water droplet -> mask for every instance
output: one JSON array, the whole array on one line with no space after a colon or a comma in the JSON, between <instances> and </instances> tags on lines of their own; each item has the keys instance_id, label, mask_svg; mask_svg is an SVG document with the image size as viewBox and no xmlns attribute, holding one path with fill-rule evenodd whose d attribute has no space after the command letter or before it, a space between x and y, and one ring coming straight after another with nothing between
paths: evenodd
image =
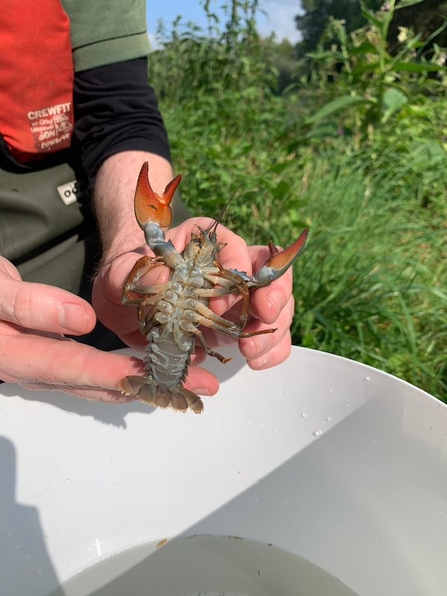
<instances>
[{"instance_id":1,"label":"water droplet","mask_svg":"<svg viewBox=\"0 0 447 596\"><path fill-rule=\"evenodd\" d=\"M369 376L366 377L362 380L366 381L370 381L371 379L371 377Z\"/></svg>"},{"instance_id":2,"label":"water droplet","mask_svg":"<svg viewBox=\"0 0 447 596\"><path fill-rule=\"evenodd\" d=\"M40 576L41 575L43 575L44 571L42 567L38 566L36 570L36 574Z\"/></svg>"},{"instance_id":3,"label":"water droplet","mask_svg":"<svg viewBox=\"0 0 447 596\"><path fill-rule=\"evenodd\" d=\"M335 529L339 531L340 529L341 531L341 526L339 525L335 525Z\"/></svg>"},{"instance_id":4,"label":"water droplet","mask_svg":"<svg viewBox=\"0 0 447 596\"><path fill-rule=\"evenodd\" d=\"M308 414L306 412L302 412L301 415L302 418L304 419L308 418Z\"/></svg>"},{"instance_id":5,"label":"water droplet","mask_svg":"<svg viewBox=\"0 0 447 596\"><path fill-rule=\"evenodd\" d=\"M261 428L264 426L263 423L260 423L259 426Z\"/></svg>"},{"instance_id":6,"label":"water droplet","mask_svg":"<svg viewBox=\"0 0 447 596\"><path fill-rule=\"evenodd\" d=\"M443 510L438 510L435 512L439 515L443 515Z\"/></svg>"},{"instance_id":7,"label":"water droplet","mask_svg":"<svg viewBox=\"0 0 447 596\"><path fill-rule=\"evenodd\" d=\"M96 435L95 438L97 440L101 437L98 435Z\"/></svg>"},{"instance_id":8,"label":"water droplet","mask_svg":"<svg viewBox=\"0 0 447 596\"><path fill-rule=\"evenodd\" d=\"M65 483L69 483L70 481L70 479L69 478L65 478Z\"/></svg>"},{"instance_id":9,"label":"water droplet","mask_svg":"<svg viewBox=\"0 0 447 596\"><path fill-rule=\"evenodd\" d=\"M322 435L323 433L323 431L321 430L315 430L312 434L317 437Z\"/></svg>"},{"instance_id":10,"label":"water droplet","mask_svg":"<svg viewBox=\"0 0 447 596\"><path fill-rule=\"evenodd\" d=\"M15 546L15 550L19 550L21 548L21 544L16 544Z\"/></svg>"},{"instance_id":11,"label":"water droplet","mask_svg":"<svg viewBox=\"0 0 447 596\"><path fill-rule=\"evenodd\" d=\"M251 422L249 419L247 422L247 425L250 425L251 423Z\"/></svg>"},{"instance_id":12,"label":"water droplet","mask_svg":"<svg viewBox=\"0 0 447 596\"><path fill-rule=\"evenodd\" d=\"M32 554L28 553L29 554L25 554L24 559L26 560L30 560L32 558Z\"/></svg>"},{"instance_id":13,"label":"water droplet","mask_svg":"<svg viewBox=\"0 0 447 596\"><path fill-rule=\"evenodd\" d=\"M278 431L276 428L272 430L273 433L277 433Z\"/></svg>"},{"instance_id":14,"label":"water droplet","mask_svg":"<svg viewBox=\"0 0 447 596\"><path fill-rule=\"evenodd\" d=\"M346 405L346 408L350 408L351 406L348 402Z\"/></svg>"}]
</instances>

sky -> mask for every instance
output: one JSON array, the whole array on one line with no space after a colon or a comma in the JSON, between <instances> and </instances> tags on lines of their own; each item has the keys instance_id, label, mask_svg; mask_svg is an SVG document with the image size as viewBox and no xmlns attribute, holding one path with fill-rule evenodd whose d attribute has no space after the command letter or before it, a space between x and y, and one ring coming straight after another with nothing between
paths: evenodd
<instances>
[{"instance_id":1,"label":"sky","mask_svg":"<svg viewBox=\"0 0 447 596\"><path fill-rule=\"evenodd\" d=\"M262 37L274 32L278 41L286 38L293 43L299 42L299 33L295 27L294 18L300 11L300 0L260 0L260 8L266 15L259 14L258 23L258 30ZM162 19L166 28L170 31L170 26L176 17L182 15L184 22L191 21L202 27L206 26L205 13L200 0L147 0L147 18L149 35L153 44L158 20ZM219 7L223 4L223 0L211 0L210 7L218 16L222 16L222 12Z\"/></svg>"}]
</instances>

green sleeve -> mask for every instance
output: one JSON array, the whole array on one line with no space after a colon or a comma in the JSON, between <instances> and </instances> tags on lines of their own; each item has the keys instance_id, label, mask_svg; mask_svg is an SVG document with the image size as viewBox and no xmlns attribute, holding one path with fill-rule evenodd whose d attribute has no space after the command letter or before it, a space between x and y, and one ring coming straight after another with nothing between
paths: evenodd
<instances>
[{"instance_id":1,"label":"green sleeve","mask_svg":"<svg viewBox=\"0 0 447 596\"><path fill-rule=\"evenodd\" d=\"M146 27L146 0L61 0L63 6L70 19L71 25L71 36L75 71L81 71L96 67L146 56L150 48Z\"/></svg>"}]
</instances>

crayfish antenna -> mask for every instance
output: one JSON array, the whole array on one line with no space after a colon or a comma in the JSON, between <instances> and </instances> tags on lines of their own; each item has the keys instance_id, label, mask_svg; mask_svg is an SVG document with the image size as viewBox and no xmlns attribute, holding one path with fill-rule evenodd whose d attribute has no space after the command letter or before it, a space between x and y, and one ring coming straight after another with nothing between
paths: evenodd
<instances>
[{"instance_id":1,"label":"crayfish antenna","mask_svg":"<svg viewBox=\"0 0 447 596\"><path fill-rule=\"evenodd\" d=\"M233 192L231 196L226 202L223 207L217 218L206 231L208 235L215 234L218 226L221 221L225 218L230 204L233 200L236 195L242 184L241 182L236 188Z\"/></svg>"},{"instance_id":2,"label":"crayfish antenna","mask_svg":"<svg viewBox=\"0 0 447 596\"><path fill-rule=\"evenodd\" d=\"M152 188L148 179L149 165L146 161L142 166L139 175L136 188L134 200L135 216L140 227L144 230L146 225L153 222L162 228L167 228L171 224L172 218L172 211L170 205L176 190L180 183L181 179L181 175L176 176L173 180L168 183L162 195L155 193Z\"/></svg>"}]
</instances>

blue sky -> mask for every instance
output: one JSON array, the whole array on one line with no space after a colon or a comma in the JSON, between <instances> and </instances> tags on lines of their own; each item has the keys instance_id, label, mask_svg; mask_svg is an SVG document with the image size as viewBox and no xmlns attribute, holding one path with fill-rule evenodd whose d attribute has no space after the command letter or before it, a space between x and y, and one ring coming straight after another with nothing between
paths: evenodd
<instances>
[{"instance_id":1,"label":"blue sky","mask_svg":"<svg viewBox=\"0 0 447 596\"><path fill-rule=\"evenodd\" d=\"M300 13L300 2L296 0L260 0L260 8L265 12L265 16L260 15L258 21L258 29L261 35L268 35L273 31L279 41L287 37L293 44L299 40L299 34L294 25L294 16ZM169 31L171 24L178 15L182 15L184 22L191 21L200 26L205 26L206 22L204 10L199 0L164 0L160 1L154 0L147 0L147 18L149 35L152 41L158 22L161 18ZM211 0L210 6L215 13L222 17L220 7L225 0Z\"/></svg>"}]
</instances>

